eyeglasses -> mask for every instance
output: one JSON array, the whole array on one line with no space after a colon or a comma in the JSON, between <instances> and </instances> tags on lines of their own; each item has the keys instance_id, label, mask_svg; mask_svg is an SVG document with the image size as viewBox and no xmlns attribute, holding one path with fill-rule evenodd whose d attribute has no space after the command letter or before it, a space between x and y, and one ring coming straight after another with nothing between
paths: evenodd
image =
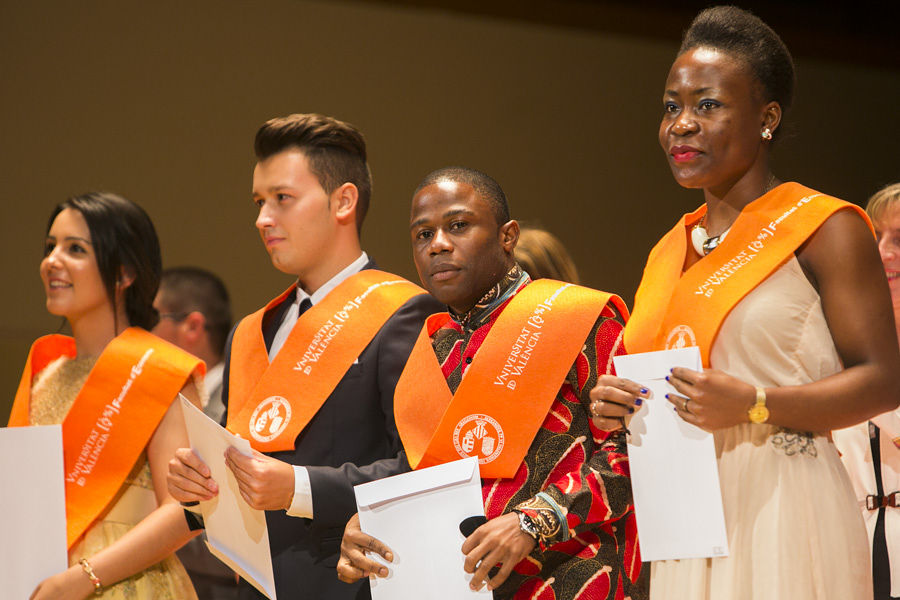
<instances>
[{"instance_id":1,"label":"eyeglasses","mask_svg":"<svg viewBox=\"0 0 900 600\"><path fill-rule=\"evenodd\" d=\"M160 320L165 319L169 319L175 322L179 322L184 320L190 313L184 312L180 313L160 313L159 316Z\"/></svg>"}]
</instances>

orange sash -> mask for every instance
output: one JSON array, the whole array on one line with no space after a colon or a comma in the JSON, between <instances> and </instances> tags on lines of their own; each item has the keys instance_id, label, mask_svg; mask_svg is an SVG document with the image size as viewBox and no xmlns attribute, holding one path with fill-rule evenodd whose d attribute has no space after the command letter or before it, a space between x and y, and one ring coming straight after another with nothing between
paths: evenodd
<instances>
[{"instance_id":1,"label":"orange sash","mask_svg":"<svg viewBox=\"0 0 900 600\"><path fill-rule=\"evenodd\" d=\"M228 429L250 440L252 447L265 452L292 450L298 435L315 415L351 366L389 318L412 297L426 293L422 288L400 277L377 270L364 270L348 278L302 315L274 360L269 363L262 330L262 320L266 311L282 302L293 291L293 286L263 308L242 320L233 336L229 376L229 394Z\"/></svg>"},{"instance_id":2,"label":"orange sash","mask_svg":"<svg viewBox=\"0 0 900 600\"><path fill-rule=\"evenodd\" d=\"M692 213L683 216L679 223L662 238L650 253L636 297L633 315L625 328L625 345L629 352L643 352L696 345L700 347L704 366L709 367L709 354L720 327L734 306L779 267L836 211L849 208L854 209L869 223L865 213L856 206L794 183L784 183L747 205L741 212L724 241L715 250L682 273L688 245L687 229L699 220L706 211L705 205Z\"/></svg>"},{"instance_id":3,"label":"orange sash","mask_svg":"<svg viewBox=\"0 0 900 600\"><path fill-rule=\"evenodd\" d=\"M199 359L139 328L131 327L113 339L104 349L62 423L68 548L70 548L116 496L178 392L194 372L205 373L205 366ZM30 424L29 409L32 382L36 374L59 356L75 356L75 341L66 336L51 335L37 339L33 345L15 399L8 426L26 426Z\"/></svg>"},{"instance_id":4,"label":"orange sash","mask_svg":"<svg viewBox=\"0 0 900 600\"><path fill-rule=\"evenodd\" d=\"M614 295L549 279L541 279L531 283L517 294L504 309L484 340L455 394L451 394L431 344L431 336L450 319L447 313L432 315L425 323L395 390L395 418L408 458L412 468L423 468L470 456L478 457L483 478L514 477L594 323L610 300L625 318L628 312L621 299Z\"/></svg>"}]
</instances>

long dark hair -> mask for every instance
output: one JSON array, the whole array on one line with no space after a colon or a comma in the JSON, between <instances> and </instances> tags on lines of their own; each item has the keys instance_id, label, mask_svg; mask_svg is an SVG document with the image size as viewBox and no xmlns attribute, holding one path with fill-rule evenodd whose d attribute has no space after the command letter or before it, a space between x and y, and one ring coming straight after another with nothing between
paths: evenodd
<instances>
[{"instance_id":1,"label":"long dark hair","mask_svg":"<svg viewBox=\"0 0 900 600\"><path fill-rule=\"evenodd\" d=\"M50 216L47 227L47 234L56 217L65 209L74 209L83 216L88 226L100 276L115 313L117 315L116 286L123 272L132 277L133 281L124 293L125 309L129 324L151 330L158 322L160 316L152 304L159 286L162 268L161 251L156 231L147 213L138 205L116 194L105 192L88 192L68 199L57 206Z\"/></svg>"}]
</instances>

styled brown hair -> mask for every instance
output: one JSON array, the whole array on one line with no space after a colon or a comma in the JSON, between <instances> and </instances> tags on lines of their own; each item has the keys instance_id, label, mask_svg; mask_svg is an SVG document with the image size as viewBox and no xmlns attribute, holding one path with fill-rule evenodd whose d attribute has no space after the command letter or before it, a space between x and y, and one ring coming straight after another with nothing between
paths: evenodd
<instances>
[{"instance_id":1,"label":"styled brown hair","mask_svg":"<svg viewBox=\"0 0 900 600\"><path fill-rule=\"evenodd\" d=\"M515 250L515 258L522 268L534 279L549 278L575 284L580 283L575 263L560 240L546 230L530 227L522 227Z\"/></svg>"},{"instance_id":2,"label":"styled brown hair","mask_svg":"<svg viewBox=\"0 0 900 600\"><path fill-rule=\"evenodd\" d=\"M360 231L369 206L372 188L371 175L367 162L366 142L362 134L354 125L320 114L310 113L306 114L294 114L269 120L260 127L255 136L254 149L257 159L261 161L286 150L297 149L303 152L308 161L311 172L316 176L324 190L329 194L345 183L352 183L358 190L356 217L357 230Z\"/></svg>"}]
</instances>

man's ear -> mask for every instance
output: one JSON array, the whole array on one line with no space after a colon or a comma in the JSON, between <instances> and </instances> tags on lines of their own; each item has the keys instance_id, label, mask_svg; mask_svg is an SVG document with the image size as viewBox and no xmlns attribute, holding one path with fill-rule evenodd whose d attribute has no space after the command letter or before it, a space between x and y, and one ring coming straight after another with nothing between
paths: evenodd
<instances>
[{"instance_id":1,"label":"man's ear","mask_svg":"<svg viewBox=\"0 0 900 600\"><path fill-rule=\"evenodd\" d=\"M352 183L348 183L343 184L332 192L330 199L334 206L335 216L340 224L353 224L355 227L356 217L356 211L359 193L358 188Z\"/></svg>"},{"instance_id":2,"label":"man's ear","mask_svg":"<svg viewBox=\"0 0 900 600\"><path fill-rule=\"evenodd\" d=\"M204 315L199 311L191 311L180 324L184 336L188 336L193 340L197 340L205 333L206 319Z\"/></svg>"},{"instance_id":3,"label":"man's ear","mask_svg":"<svg viewBox=\"0 0 900 600\"><path fill-rule=\"evenodd\" d=\"M499 232L501 245L508 254L512 254L518 241L520 230L518 222L515 220L511 220L501 226Z\"/></svg>"}]
</instances>

